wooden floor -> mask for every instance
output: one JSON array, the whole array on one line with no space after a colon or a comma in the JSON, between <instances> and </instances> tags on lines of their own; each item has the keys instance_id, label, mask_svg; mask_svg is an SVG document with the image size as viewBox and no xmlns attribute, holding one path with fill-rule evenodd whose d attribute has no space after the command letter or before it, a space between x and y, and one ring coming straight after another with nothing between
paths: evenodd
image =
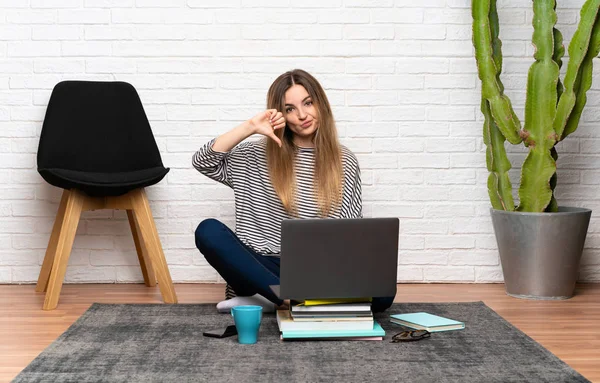
<instances>
[{"instance_id":1,"label":"wooden floor","mask_svg":"<svg viewBox=\"0 0 600 383\"><path fill-rule=\"evenodd\" d=\"M536 301L516 299L506 295L502 284L400 284L395 302L459 302L482 301L504 318L538 342L594 383L600 381L600 284L583 284L578 286L575 298L563 301ZM44 312L41 308L44 300L43 294L35 293L33 285L0 285L0 382L9 382L43 350L62 333L94 302L109 303L162 303L158 288L150 288L143 285L129 284L112 285L106 284L80 285L64 285L57 310ZM175 287L180 303L199 303L216 302L224 297L224 285L206 284L179 284Z\"/></svg>"}]
</instances>

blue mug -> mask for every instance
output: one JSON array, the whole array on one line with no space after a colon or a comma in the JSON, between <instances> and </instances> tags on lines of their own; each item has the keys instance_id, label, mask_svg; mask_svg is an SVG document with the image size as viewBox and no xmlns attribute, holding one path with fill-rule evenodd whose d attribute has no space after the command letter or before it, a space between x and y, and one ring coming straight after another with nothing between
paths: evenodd
<instances>
[{"instance_id":1,"label":"blue mug","mask_svg":"<svg viewBox=\"0 0 600 383\"><path fill-rule=\"evenodd\" d=\"M243 305L239 306L236 306L231 309L231 314L234 320L238 335L238 342L242 344L253 344L257 342L260 325L262 317L262 307L257 305Z\"/></svg>"}]
</instances>

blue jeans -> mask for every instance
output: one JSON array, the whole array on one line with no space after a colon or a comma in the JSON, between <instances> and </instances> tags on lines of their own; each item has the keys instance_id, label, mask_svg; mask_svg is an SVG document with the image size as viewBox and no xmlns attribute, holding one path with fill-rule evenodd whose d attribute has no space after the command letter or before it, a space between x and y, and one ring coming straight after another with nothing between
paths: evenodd
<instances>
[{"instance_id":1,"label":"blue jeans","mask_svg":"<svg viewBox=\"0 0 600 383\"><path fill-rule=\"evenodd\" d=\"M196 246L205 257L208 262L234 290L238 296L251 296L258 293L278 305L284 302L275 295L269 285L280 285L280 258L273 256L264 256L252 250L240 240L234 232L221 222L215 219L206 219L199 224L195 232L195 238ZM383 311L392 305L394 297L375 297L372 302L373 313Z\"/></svg>"}]
</instances>

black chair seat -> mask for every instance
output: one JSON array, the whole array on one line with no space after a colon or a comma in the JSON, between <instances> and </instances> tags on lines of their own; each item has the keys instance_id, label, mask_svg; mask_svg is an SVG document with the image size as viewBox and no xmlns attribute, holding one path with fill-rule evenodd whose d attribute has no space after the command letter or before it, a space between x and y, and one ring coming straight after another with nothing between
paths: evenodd
<instances>
[{"instance_id":1,"label":"black chair seat","mask_svg":"<svg viewBox=\"0 0 600 383\"><path fill-rule=\"evenodd\" d=\"M38 169L41 175L49 184L65 189L76 188L92 196L115 196L124 194L134 189L153 185L159 182L169 172L169 168L161 167L153 167L153 168L122 172L104 173L55 168L45 169Z\"/></svg>"},{"instance_id":2,"label":"black chair seat","mask_svg":"<svg viewBox=\"0 0 600 383\"><path fill-rule=\"evenodd\" d=\"M146 187L158 183L170 170L163 166L161 156L139 96L131 84L123 82L71 81L64 81L57 84L53 90L48 105L40 137L37 158L38 173L50 184L67 190L78 189L91 196L118 196L138 188Z\"/></svg>"}]
</instances>

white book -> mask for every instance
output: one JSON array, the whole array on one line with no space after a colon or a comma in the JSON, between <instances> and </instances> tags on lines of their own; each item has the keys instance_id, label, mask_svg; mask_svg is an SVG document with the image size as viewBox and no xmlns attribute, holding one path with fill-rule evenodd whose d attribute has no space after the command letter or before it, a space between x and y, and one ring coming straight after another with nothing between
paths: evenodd
<instances>
[{"instance_id":1,"label":"white book","mask_svg":"<svg viewBox=\"0 0 600 383\"><path fill-rule=\"evenodd\" d=\"M307 306L299 305L295 305L290 308L294 312L371 312L371 303L348 303L346 304L337 304L315 305Z\"/></svg>"},{"instance_id":2,"label":"white book","mask_svg":"<svg viewBox=\"0 0 600 383\"><path fill-rule=\"evenodd\" d=\"M365 317L298 317L292 315L293 320L296 322L357 322L368 321L373 322L373 316Z\"/></svg>"},{"instance_id":3,"label":"white book","mask_svg":"<svg viewBox=\"0 0 600 383\"><path fill-rule=\"evenodd\" d=\"M318 331L341 330L349 331L350 330L372 330L374 324L373 320L349 321L294 321L289 311L290 310L277 310L277 321L280 331L284 332L287 331Z\"/></svg>"}]
</instances>

